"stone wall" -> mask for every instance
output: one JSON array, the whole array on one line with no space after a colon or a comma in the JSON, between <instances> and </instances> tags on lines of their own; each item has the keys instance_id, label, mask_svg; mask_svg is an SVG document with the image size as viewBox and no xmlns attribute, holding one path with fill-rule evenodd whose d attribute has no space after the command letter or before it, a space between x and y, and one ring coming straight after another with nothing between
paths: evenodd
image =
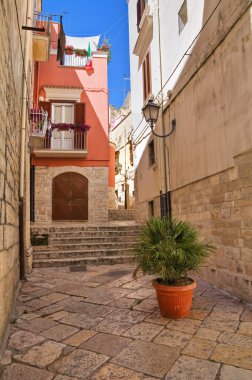
<instances>
[{"instance_id":1,"label":"stone wall","mask_svg":"<svg viewBox=\"0 0 252 380\"><path fill-rule=\"evenodd\" d=\"M87 178L89 182L88 186L89 200L88 214L89 216L88 223L108 221L108 168L104 167L77 167L73 166L57 167L47 167L37 166L35 169L35 223L52 223L52 182L54 177L65 172L73 172L81 174Z\"/></svg>"},{"instance_id":2,"label":"stone wall","mask_svg":"<svg viewBox=\"0 0 252 380\"><path fill-rule=\"evenodd\" d=\"M0 253L0 351L8 324L12 308L13 301L19 278L19 219L18 215L19 201L19 171L20 149L20 126L22 89L22 59L14 3L4 0L0 2L0 43L1 47L0 62L0 142ZM17 2L18 9L21 13L22 0L17 1Z\"/></svg>"},{"instance_id":3,"label":"stone wall","mask_svg":"<svg viewBox=\"0 0 252 380\"><path fill-rule=\"evenodd\" d=\"M199 228L201 234L214 243L216 250L209 258L206 264L200 271L200 275L204 278L231 292L231 293L252 303L252 150L250 150L234 158L235 166L219 173L181 188L172 192L172 208L174 216L183 219L191 221L195 226Z\"/></svg>"},{"instance_id":4,"label":"stone wall","mask_svg":"<svg viewBox=\"0 0 252 380\"><path fill-rule=\"evenodd\" d=\"M131 221L135 220L135 210L131 209L121 209L123 210L117 209L109 209L108 212L109 221Z\"/></svg>"}]
</instances>

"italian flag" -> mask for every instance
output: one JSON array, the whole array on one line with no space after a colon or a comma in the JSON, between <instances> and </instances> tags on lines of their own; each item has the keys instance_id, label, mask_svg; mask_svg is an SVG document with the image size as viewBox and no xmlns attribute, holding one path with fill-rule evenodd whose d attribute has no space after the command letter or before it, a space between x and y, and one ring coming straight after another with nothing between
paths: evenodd
<instances>
[{"instance_id":1,"label":"italian flag","mask_svg":"<svg viewBox=\"0 0 252 380\"><path fill-rule=\"evenodd\" d=\"M87 59L86 63L85 68L87 71L92 71L93 69L91 55L91 48L90 43L89 41L87 52Z\"/></svg>"}]
</instances>

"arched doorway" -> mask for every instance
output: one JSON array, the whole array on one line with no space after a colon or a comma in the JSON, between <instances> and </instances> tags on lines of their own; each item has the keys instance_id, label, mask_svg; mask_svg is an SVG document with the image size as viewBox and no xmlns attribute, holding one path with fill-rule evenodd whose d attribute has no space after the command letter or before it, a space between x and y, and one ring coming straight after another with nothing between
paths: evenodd
<instances>
[{"instance_id":1,"label":"arched doorway","mask_svg":"<svg viewBox=\"0 0 252 380\"><path fill-rule=\"evenodd\" d=\"M52 220L88 220L88 182L87 178L80 174L72 172L67 172L61 174L57 176L53 179L52 190Z\"/></svg>"}]
</instances>

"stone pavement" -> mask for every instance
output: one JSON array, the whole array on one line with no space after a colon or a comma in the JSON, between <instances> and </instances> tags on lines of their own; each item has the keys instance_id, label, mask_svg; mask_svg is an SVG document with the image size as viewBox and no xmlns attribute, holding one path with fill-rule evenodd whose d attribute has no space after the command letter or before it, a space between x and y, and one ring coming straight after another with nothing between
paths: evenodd
<instances>
[{"instance_id":1,"label":"stone pavement","mask_svg":"<svg viewBox=\"0 0 252 380\"><path fill-rule=\"evenodd\" d=\"M218 380L252 380L252 307L230 297L219 289L199 280L190 318L179 320L164 319L160 316L154 290L151 286L151 276L145 276L136 281L132 281L132 267L127 264L123 265L88 267L87 271L76 272L65 268L50 268L36 269L22 286L19 293L16 306L16 317L12 320L10 337L0 368L0 378L4 380L75 380L80 379L103 380L107 379L122 380L152 380L156 379L177 380Z\"/></svg>"}]
</instances>

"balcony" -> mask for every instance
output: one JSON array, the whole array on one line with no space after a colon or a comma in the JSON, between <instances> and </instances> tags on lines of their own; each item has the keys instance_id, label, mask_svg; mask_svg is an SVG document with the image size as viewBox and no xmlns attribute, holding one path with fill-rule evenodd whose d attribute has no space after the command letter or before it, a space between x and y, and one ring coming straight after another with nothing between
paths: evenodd
<instances>
[{"instance_id":1,"label":"balcony","mask_svg":"<svg viewBox=\"0 0 252 380\"><path fill-rule=\"evenodd\" d=\"M33 151L35 157L59 157L57 158L66 157L78 157L82 158L86 157L88 152L87 147L87 137L89 126L84 125L72 124L52 124L46 131L42 144L39 149L37 146Z\"/></svg>"},{"instance_id":2,"label":"balcony","mask_svg":"<svg viewBox=\"0 0 252 380\"><path fill-rule=\"evenodd\" d=\"M31 109L30 112L30 136L33 137L44 137L49 124L48 117L48 113L41 108L42 109Z\"/></svg>"},{"instance_id":3,"label":"balcony","mask_svg":"<svg viewBox=\"0 0 252 380\"><path fill-rule=\"evenodd\" d=\"M44 14L40 12L35 12L34 15L34 19L33 26L42 30L40 31L33 32L33 60L38 62L43 61L47 61L49 60L49 56L51 40L51 24L52 18L50 15Z\"/></svg>"}]
</instances>

